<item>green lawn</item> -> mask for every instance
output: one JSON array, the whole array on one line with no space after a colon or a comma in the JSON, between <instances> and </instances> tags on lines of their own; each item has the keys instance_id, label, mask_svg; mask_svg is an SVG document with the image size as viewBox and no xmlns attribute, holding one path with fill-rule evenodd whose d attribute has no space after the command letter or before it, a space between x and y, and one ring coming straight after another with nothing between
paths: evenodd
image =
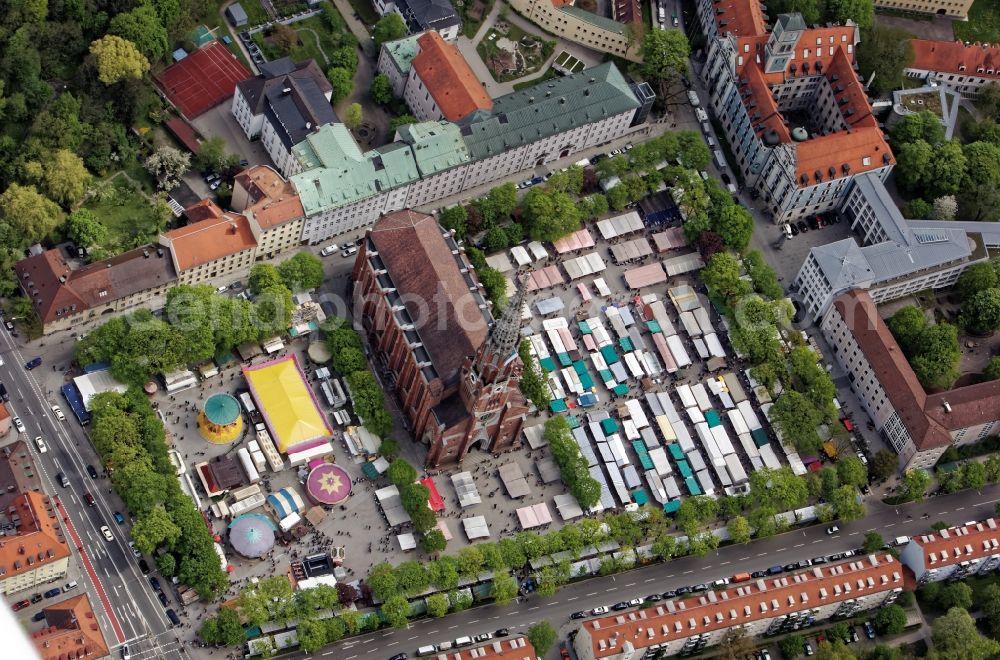
<instances>
[{"instance_id":1,"label":"green lawn","mask_svg":"<svg viewBox=\"0 0 1000 660\"><path fill-rule=\"evenodd\" d=\"M559 75L553 68L548 68L543 76L527 81L523 81L519 83L515 83L513 86L514 90L518 91L541 83L544 81L559 77Z\"/></svg>"},{"instance_id":2,"label":"green lawn","mask_svg":"<svg viewBox=\"0 0 1000 660\"><path fill-rule=\"evenodd\" d=\"M99 188L84 205L98 215L99 221L108 228L110 236L109 243L106 247L109 254L116 254L141 245L154 239L162 229L161 219L157 214L152 204L124 177L120 176L103 184Z\"/></svg>"},{"instance_id":3,"label":"green lawn","mask_svg":"<svg viewBox=\"0 0 1000 660\"><path fill-rule=\"evenodd\" d=\"M548 41L536 34L526 32L511 24L506 36L492 28L487 32L477 46L477 51L485 64L490 70L495 80L499 82L506 82L520 78L538 71L553 53L556 41ZM490 65L494 55L499 52L496 42L504 36L511 41L518 43L526 37L541 45L527 50L523 45L519 45L519 52L526 55L524 59L524 68L512 73L499 73ZM491 35L497 35L491 40ZM519 56L517 62L521 61Z\"/></svg>"},{"instance_id":4,"label":"green lawn","mask_svg":"<svg viewBox=\"0 0 1000 660\"><path fill-rule=\"evenodd\" d=\"M268 22L269 18L266 12L262 6L260 0L241 0L241 5L244 9L248 17L247 25L238 29L243 29Z\"/></svg>"},{"instance_id":5,"label":"green lawn","mask_svg":"<svg viewBox=\"0 0 1000 660\"><path fill-rule=\"evenodd\" d=\"M323 53L331 57L336 49L345 45L356 45L356 38L348 29L345 21L332 5L328 5L337 24L337 29L331 29L322 16L316 16L295 23L291 26L298 34L298 43L289 51L274 45L260 32L253 35L253 40L257 43L268 60L272 60L290 55L294 61L299 62L309 59L315 59L322 69L328 66L327 59Z\"/></svg>"},{"instance_id":6,"label":"green lawn","mask_svg":"<svg viewBox=\"0 0 1000 660\"><path fill-rule=\"evenodd\" d=\"M1000 42L1000 4L995 0L976 0L969 11L968 22L954 21L953 26L954 34L957 39L972 42L981 42L994 44Z\"/></svg>"},{"instance_id":7,"label":"green lawn","mask_svg":"<svg viewBox=\"0 0 1000 660\"><path fill-rule=\"evenodd\" d=\"M371 0L350 0L350 4L363 24L370 28L376 24L380 17L374 9Z\"/></svg>"}]
</instances>

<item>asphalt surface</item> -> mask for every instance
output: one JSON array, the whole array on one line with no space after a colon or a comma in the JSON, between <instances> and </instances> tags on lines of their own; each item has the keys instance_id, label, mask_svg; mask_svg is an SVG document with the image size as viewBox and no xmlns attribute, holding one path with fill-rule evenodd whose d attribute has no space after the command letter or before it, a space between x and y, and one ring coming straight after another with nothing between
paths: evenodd
<instances>
[{"instance_id":1,"label":"asphalt surface","mask_svg":"<svg viewBox=\"0 0 1000 660\"><path fill-rule=\"evenodd\" d=\"M85 433L58 391L49 396L39 382L40 371L53 369L49 358L57 351L33 347L23 350L5 328L0 333L0 350L4 363L0 368L0 380L8 390L10 415L20 417L26 429L22 436L30 448L45 491L57 498L74 557L66 578L50 585L56 587L75 579L88 594L109 647L113 649L126 642L133 658L179 658L187 652L176 643L175 635L162 607L128 547L130 523L124 506L105 478L92 479L87 473L86 465L94 465L101 474L101 464ZM79 592L75 590L56 599L44 601L17 614L26 621L43 606ZM41 356L44 362L34 371L27 371L23 365L35 356ZM59 421L51 411L50 404L58 404L66 416L66 421ZM106 541L99 529L106 524L114 536L114 541ZM46 453L39 453L34 441L40 435L47 445ZM116 525L113 514L117 510L126 515L126 524ZM66 489L59 485L56 476L61 471L70 481ZM95 506L85 505L85 495L88 491L95 497ZM168 593L174 610L181 612L173 595ZM41 627L42 623L27 623L29 631ZM169 581L160 577L160 583L169 589ZM33 592L25 591L16 595L27 598ZM156 568L151 558L146 558L150 566ZM11 434L18 432L12 425Z\"/></svg>"},{"instance_id":2,"label":"asphalt surface","mask_svg":"<svg viewBox=\"0 0 1000 660\"><path fill-rule=\"evenodd\" d=\"M471 609L439 619L424 619L412 622L407 629L378 631L332 644L313 654L295 653L283 657L299 658L336 656L337 660L354 660L358 658L388 658L402 651L413 657L419 646L446 642L465 635L471 636L505 627L510 629L511 635L524 634L533 623L547 621L557 627L561 639L577 624L568 617L574 612L628 600L730 576L738 572L759 570L861 547L865 532L876 530L889 542L899 536L913 536L930 531L930 526L940 520L953 525L994 516L994 502L1000 501L1000 484L979 491L968 491L895 507L876 502L868 502L869 517L841 525L836 535L826 535L826 525L818 525L743 545L723 547L704 557L687 557L648 566L617 575L592 578L563 587L551 598L534 595L501 607L491 605ZM554 648L549 655L553 657L559 652Z\"/></svg>"}]
</instances>

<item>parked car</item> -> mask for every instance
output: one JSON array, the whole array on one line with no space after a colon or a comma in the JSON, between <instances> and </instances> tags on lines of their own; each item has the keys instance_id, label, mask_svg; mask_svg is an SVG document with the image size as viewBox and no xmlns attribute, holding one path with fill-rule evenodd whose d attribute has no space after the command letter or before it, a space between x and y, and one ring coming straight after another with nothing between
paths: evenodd
<instances>
[{"instance_id":1,"label":"parked car","mask_svg":"<svg viewBox=\"0 0 1000 660\"><path fill-rule=\"evenodd\" d=\"M99 528L106 541L111 542L114 540L114 537L110 530L108 526L103 525Z\"/></svg>"},{"instance_id":2,"label":"parked car","mask_svg":"<svg viewBox=\"0 0 1000 660\"><path fill-rule=\"evenodd\" d=\"M803 649L804 653L806 656L810 656L814 655L814 651L813 648L810 643L807 642L803 644Z\"/></svg>"},{"instance_id":3,"label":"parked car","mask_svg":"<svg viewBox=\"0 0 1000 660\"><path fill-rule=\"evenodd\" d=\"M336 244L332 244L320 250L320 256L325 257L329 256L337 252L339 248Z\"/></svg>"},{"instance_id":4,"label":"parked car","mask_svg":"<svg viewBox=\"0 0 1000 660\"><path fill-rule=\"evenodd\" d=\"M29 360L25 365L26 370L32 370L42 364L42 359L39 355Z\"/></svg>"},{"instance_id":5,"label":"parked car","mask_svg":"<svg viewBox=\"0 0 1000 660\"><path fill-rule=\"evenodd\" d=\"M675 589L675 594L678 596L687 594L691 593L692 589L690 586L683 586Z\"/></svg>"},{"instance_id":6,"label":"parked car","mask_svg":"<svg viewBox=\"0 0 1000 660\"><path fill-rule=\"evenodd\" d=\"M61 593L61 589L57 588L53 588L43 593L45 599L51 598L57 596Z\"/></svg>"},{"instance_id":7,"label":"parked car","mask_svg":"<svg viewBox=\"0 0 1000 660\"><path fill-rule=\"evenodd\" d=\"M180 625L180 620L176 613L173 609L167 609L166 614L171 623L175 626Z\"/></svg>"},{"instance_id":8,"label":"parked car","mask_svg":"<svg viewBox=\"0 0 1000 660\"><path fill-rule=\"evenodd\" d=\"M662 600L662 596L659 594L650 594L645 597L645 600L649 602L658 602Z\"/></svg>"},{"instance_id":9,"label":"parked car","mask_svg":"<svg viewBox=\"0 0 1000 660\"><path fill-rule=\"evenodd\" d=\"M866 621L864 624L865 633L867 638L870 640L874 640L876 637L876 635L874 627L870 621Z\"/></svg>"},{"instance_id":10,"label":"parked car","mask_svg":"<svg viewBox=\"0 0 1000 660\"><path fill-rule=\"evenodd\" d=\"M592 609L591 612L592 615L599 615L608 613L609 609L607 606L599 606Z\"/></svg>"},{"instance_id":11,"label":"parked car","mask_svg":"<svg viewBox=\"0 0 1000 660\"><path fill-rule=\"evenodd\" d=\"M839 532L839 527L836 525L831 525L826 529L826 533L827 535L831 535L835 534Z\"/></svg>"},{"instance_id":12,"label":"parked car","mask_svg":"<svg viewBox=\"0 0 1000 660\"><path fill-rule=\"evenodd\" d=\"M788 226L790 230L793 237L798 235L800 232L796 225L793 223L788 223Z\"/></svg>"},{"instance_id":13,"label":"parked car","mask_svg":"<svg viewBox=\"0 0 1000 660\"><path fill-rule=\"evenodd\" d=\"M825 564L827 561L826 557L822 556L818 556L820 557L813 558L811 561L812 565L814 565Z\"/></svg>"},{"instance_id":14,"label":"parked car","mask_svg":"<svg viewBox=\"0 0 1000 660\"><path fill-rule=\"evenodd\" d=\"M31 602L27 599L25 599L14 603L12 607L13 611L19 611L29 606Z\"/></svg>"},{"instance_id":15,"label":"parked car","mask_svg":"<svg viewBox=\"0 0 1000 660\"><path fill-rule=\"evenodd\" d=\"M797 565L798 568L801 569L810 567L812 565L812 561L808 559L805 559L798 562Z\"/></svg>"},{"instance_id":16,"label":"parked car","mask_svg":"<svg viewBox=\"0 0 1000 660\"><path fill-rule=\"evenodd\" d=\"M768 576L768 572L759 570L758 571L754 571L751 573L751 577L757 579L764 578Z\"/></svg>"},{"instance_id":17,"label":"parked car","mask_svg":"<svg viewBox=\"0 0 1000 660\"><path fill-rule=\"evenodd\" d=\"M78 582L75 580L73 580L63 586L62 589L63 593L68 592L78 587Z\"/></svg>"},{"instance_id":18,"label":"parked car","mask_svg":"<svg viewBox=\"0 0 1000 660\"><path fill-rule=\"evenodd\" d=\"M806 233L810 230L805 222L800 220L796 224L801 233Z\"/></svg>"},{"instance_id":19,"label":"parked car","mask_svg":"<svg viewBox=\"0 0 1000 660\"><path fill-rule=\"evenodd\" d=\"M30 601L32 603L36 603L40 602L43 598L42 594L40 593L36 593L31 596Z\"/></svg>"},{"instance_id":20,"label":"parked car","mask_svg":"<svg viewBox=\"0 0 1000 660\"><path fill-rule=\"evenodd\" d=\"M148 563L144 558L140 558L138 565L142 573L147 576L150 571L150 568Z\"/></svg>"},{"instance_id":21,"label":"parked car","mask_svg":"<svg viewBox=\"0 0 1000 660\"><path fill-rule=\"evenodd\" d=\"M9 331L13 331L15 326L13 322L9 320L5 320L4 324L5 326Z\"/></svg>"},{"instance_id":22,"label":"parked car","mask_svg":"<svg viewBox=\"0 0 1000 660\"><path fill-rule=\"evenodd\" d=\"M57 405L51 405L51 409L53 413L59 421L65 421L66 418L60 407Z\"/></svg>"},{"instance_id":23,"label":"parked car","mask_svg":"<svg viewBox=\"0 0 1000 660\"><path fill-rule=\"evenodd\" d=\"M789 563L791 564L787 564L783 567L784 571L788 572L796 570L798 568L798 564L796 563Z\"/></svg>"},{"instance_id":24,"label":"parked car","mask_svg":"<svg viewBox=\"0 0 1000 660\"><path fill-rule=\"evenodd\" d=\"M668 599L673 598L678 594L675 590L671 590L663 593L662 596L664 599Z\"/></svg>"},{"instance_id":25,"label":"parked car","mask_svg":"<svg viewBox=\"0 0 1000 660\"><path fill-rule=\"evenodd\" d=\"M142 553L138 549L134 541L129 541L128 544L134 557L138 558L142 557Z\"/></svg>"},{"instance_id":26,"label":"parked car","mask_svg":"<svg viewBox=\"0 0 1000 660\"><path fill-rule=\"evenodd\" d=\"M408 655L404 652L402 652L390 657L389 660L407 660Z\"/></svg>"},{"instance_id":27,"label":"parked car","mask_svg":"<svg viewBox=\"0 0 1000 660\"><path fill-rule=\"evenodd\" d=\"M571 614L570 617L571 620L583 619L590 615L585 611L578 611Z\"/></svg>"},{"instance_id":28,"label":"parked car","mask_svg":"<svg viewBox=\"0 0 1000 660\"><path fill-rule=\"evenodd\" d=\"M113 516L117 524L121 525L124 524L125 520L124 516L119 512L118 513L117 511L113 513Z\"/></svg>"},{"instance_id":29,"label":"parked car","mask_svg":"<svg viewBox=\"0 0 1000 660\"><path fill-rule=\"evenodd\" d=\"M497 630L496 630L494 634L498 637L505 637L509 635L511 631L507 628L502 628Z\"/></svg>"},{"instance_id":30,"label":"parked car","mask_svg":"<svg viewBox=\"0 0 1000 660\"><path fill-rule=\"evenodd\" d=\"M98 473L96 469L93 465L89 464L86 467L88 475L93 479L98 479Z\"/></svg>"},{"instance_id":31,"label":"parked car","mask_svg":"<svg viewBox=\"0 0 1000 660\"><path fill-rule=\"evenodd\" d=\"M161 587L158 579L151 575L148 579L150 584L154 591L160 591Z\"/></svg>"},{"instance_id":32,"label":"parked car","mask_svg":"<svg viewBox=\"0 0 1000 660\"><path fill-rule=\"evenodd\" d=\"M13 419L13 423L18 433L25 433L25 428L23 423L19 417L15 416Z\"/></svg>"},{"instance_id":33,"label":"parked car","mask_svg":"<svg viewBox=\"0 0 1000 660\"><path fill-rule=\"evenodd\" d=\"M39 453L47 453L47 448L46 444L41 436L37 436L34 438L34 442Z\"/></svg>"},{"instance_id":34,"label":"parked car","mask_svg":"<svg viewBox=\"0 0 1000 660\"><path fill-rule=\"evenodd\" d=\"M44 620L46 616L46 612L43 610L40 611L35 613L36 614L32 617L32 621L37 622Z\"/></svg>"},{"instance_id":35,"label":"parked car","mask_svg":"<svg viewBox=\"0 0 1000 660\"><path fill-rule=\"evenodd\" d=\"M852 643L855 643L859 641L859 637L857 632L855 628L851 627L849 631L849 638Z\"/></svg>"},{"instance_id":36,"label":"parked car","mask_svg":"<svg viewBox=\"0 0 1000 660\"><path fill-rule=\"evenodd\" d=\"M159 591L161 592L157 592L157 596L159 601L160 601L162 606L167 607L169 604L169 599L163 591Z\"/></svg>"},{"instance_id":37,"label":"parked car","mask_svg":"<svg viewBox=\"0 0 1000 660\"><path fill-rule=\"evenodd\" d=\"M691 591L694 593L700 592L708 590L708 585L704 583L700 583L691 587Z\"/></svg>"},{"instance_id":38,"label":"parked car","mask_svg":"<svg viewBox=\"0 0 1000 660\"><path fill-rule=\"evenodd\" d=\"M344 248L341 253L342 257L349 257L355 255L357 252L357 246L351 245Z\"/></svg>"}]
</instances>

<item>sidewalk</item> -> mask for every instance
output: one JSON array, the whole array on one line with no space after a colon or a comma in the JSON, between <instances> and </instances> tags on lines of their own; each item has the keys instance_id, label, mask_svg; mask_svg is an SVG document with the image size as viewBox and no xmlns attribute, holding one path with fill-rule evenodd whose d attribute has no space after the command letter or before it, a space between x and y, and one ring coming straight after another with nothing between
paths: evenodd
<instances>
[{"instance_id":1,"label":"sidewalk","mask_svg":"<svg viewBox=\"0 0 1000 660\"><path fill-rule=\"evenodd\" d=\"M333 0L334 5L347 24L350 30L358 40L360 47L368 57L377 58L378 54L373 38L366 27L360 20L355 17L355 13L348 0Z\"/></svg>"}]
</instances>

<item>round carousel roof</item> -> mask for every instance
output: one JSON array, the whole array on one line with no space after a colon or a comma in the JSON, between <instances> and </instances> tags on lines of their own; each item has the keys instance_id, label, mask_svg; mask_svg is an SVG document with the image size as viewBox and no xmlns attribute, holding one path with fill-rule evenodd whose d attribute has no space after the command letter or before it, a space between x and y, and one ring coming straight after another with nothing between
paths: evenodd
<instances>
[{"instance_id":1,"label":"round carousel roof","mask_svg":"<svg viewBox=\"0 0 1000 660\"><path fill-rule=\"evenodd\" d=\"M265 516L258 514L251 513L239 516L232 521L228 527L230 543L235 551L244 557L253 558L261 557L273 547L276 537L276 529L273 523Z\"/></svg>"},{"instance_id":2,"label":"round carousel roof","mask_svg":"<svg viewBox=\"0 0 1000 660\"><path fill-rule=\"evenodd\" d=\"M312 341L307 349L307 353L309 357L314 363L323 364L330 361L333 356L327 346L326 341Z\"/></svg>"},{"instance_id":3,"label":"round carousel roof","mask_svg":"<svg viewBox=\"0 0 1000 660\"><path fill-rule=\"evenodd\" d=\"M230 424L236 421L240 415L240 405L237 399L231 395L224 393L217 393L210 396L205 402L203 407L203 411L207 419L214 424L222 426Z\"/></svg>"},{"instance_id":4,"label":"round carousel roof","mask_svg":"<svg viewBox=\"0 0 1000 660\"><path fill-rule=\"evenodd\" d=\"M311 470L306 480L306 488L310 498L319 503L328 505L337 504L347 498L351 491L351 479L345 470L336 464L324 463Z\"/></svg>"}]
</instances>

